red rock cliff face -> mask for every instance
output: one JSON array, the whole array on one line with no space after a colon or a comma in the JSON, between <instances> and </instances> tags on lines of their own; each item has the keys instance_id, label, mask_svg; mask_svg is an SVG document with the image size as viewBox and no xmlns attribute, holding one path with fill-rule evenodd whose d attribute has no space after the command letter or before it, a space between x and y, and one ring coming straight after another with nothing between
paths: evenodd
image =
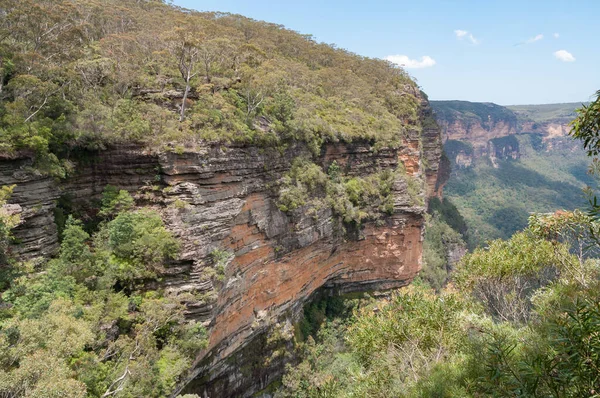
<instances>
[{"instance_id":1,"label":"red rock cliff face","mask_svg":"<svg viewBox=\"0 0 600 398\"><path fill-rule=\"evenodd\" d=\"M489 125L485 125L479 122L470 122L468 123L463 120L455 120L450 123L440 118L438 122L442 128L444 140L456 140L470 142L473 146L476 153L480 153L485 152L489 140L495 138L503 137L517 132L516 125L507 121L498 121Z\"/></svg>"},{"instance_id":2,"label":"red rock cliff face","mask_svg":"<svg viewBox=\"0 0 600 398\"><path fill-rule=\"evenodd\" d=\"M278 323L289 330L303 304L318 288L335 286L344 291L359 291L399 287L408 283L418 274L421 264L423 217L424 207L413 205L405 181L400 179L395 184L395 212L380 227L369 223L352 238L343 232L343 226L330 210L322 210L316 218L305 213L305 208L288 215L281 213L275 205L272 194L263 190L260 184L240 200L234 196L244 190L235 183L219 194L233 197L226 216L226 210L219 211L219 217L227 216L229 227L219 235L211 234L212 243L207 244L226 248L235 254L226 269L225 286L219 287L210 322L211 330L209 348L198 358L196 375L211 375L205 383L193 383L186 391L218 396L245 396L247 392L259 389L279 374L275 371L265 374L261 385L248 384L248 377L223 361L248 345L257 344L255 339ZM367 145L336 145L325 152L323 162L335 159L359 175L375 168L395 168L402 157L397 151L385 151L375 155ZM184 212L172 215L171 225L179 225L189 215ZM182 235L181 240L199 239L199 236ZM188 287L196 284L192 281L187 281Z\"/></svg>"},{"instance_id":3,"label":"red rock cliff face","mask_svg":"<svg viewBox=\"0 0 600 398\"><path fill-rule=\"evenodd\" d=\"M523 155L519 148L497 147L495 140L517 134L533 134L540 135L546 151L550 151L556 146L564 146L571 147L569 135L571 116L560 116L544 122L536 122L530 119L526 111L514 111L505 107L489 103L473 103L462 101L433 101L433 107L436 111L436 119L442 130L443 143L450 141L458 141L469 144L469 150L457 150L456 145L450 145L450 154L452 163L459 168L467 168L471 166L476 158L487 157L495 166L497 157L508 159L517 159Z\"/></svg>"},{"instance_id":4,"label":"red rock cliff face","mask_svg":"<svg viewBox=\"0 0 600 398\"><path fill-rule=\"evenodd\" d=\"M23 258L45 257L57 249L57 238L52 213L59 196L68 194L75 203L89 205L91 199L98 198L105 186L110 184L133 192L140 205L151 206L160 211L168 227L182 243L180 257L165 271L160 285L173 294L191 292L197 300L188 304L188 317L200 320L207 326L210 336L209 347L198 356L188 380L180 386L186 391L214 397L247 396L263 388L281 374L283 358L266 363L255 358L269 354L263 345L268 332L276 328L288 339L304 304L318 289L329 288L344 292L388 289L407 285L421 269L422 241L426 198L435 191L441 150L440 130L434 126L422 131L414 130L406 135L403 145L397 149L374 150L369 143L327 144L315 161L325 169L335 160L347 175L366 175L383 169L396 169L401 163L408 175L398 177L394 185L394 212L379 223L367 223L358 230L346 225L328 208L310 216L302 207L288 214L278 210L276 181L289 169L292 158L310 155L305 146L297 145L283 152L261 148L236 146L209 146L182 153L152 153L136 147L121 147L87 156L88 160L79 164L74 175L62 182L25 172L28 159L0 161L0 185L17 184L12 202L21 206L24 222L14 233L21 243L13 250ZM222 276L215 278L216 269L211 255L216 249L230 253ZM412 177L421 188L417 198L409 194L408 183ZM424 103L423 114L430 112Z\"/></svg>"}]
</instances>

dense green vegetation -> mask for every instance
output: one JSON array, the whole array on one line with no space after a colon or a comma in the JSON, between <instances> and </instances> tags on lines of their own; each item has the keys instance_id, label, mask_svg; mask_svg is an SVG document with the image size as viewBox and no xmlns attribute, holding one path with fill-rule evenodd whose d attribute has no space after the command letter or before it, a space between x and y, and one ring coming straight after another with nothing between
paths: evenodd
<instances>
[{"instance_id":1,"label":"dense green vegetation","mask_svg":"<svg viewBox=\"0 0 600 398\"><path fill-rule=\"evenodd\" d=\"M407 174L401 166L395 171L385 170L362 177L346 177L335 160L329 167L326 174L320 166L304 158L296 158L293 163L291 169L282 178L279 184L279 197L278 204L280 211L291 212L301 207L309 214L317 217L319 209L330 208L347 224L359 225L366 220L379 220L383 214L391 214L394 209L393 185L397 178L403 178L407 186L407 191L414 205L422 205L421 188L418 181Z\"/></svg>"},{"instance_id":2,"label":"dense green vegetation","mask_svg":"<svg viewBox=\"0 0 600 398\"><path fill-rule=\"evenodd\" d=\"M118 142L139 142L156 148L178 150L205 141L254 143L279 146L291 141L304 141L316 152L324 141L370 139L382 146L397 146L407 129L418 129L418 88L403 70L386 61L365 58L315 41L310 35L302 35L277 25L252 20L241 16L221 13L203 13L180 9L158 0L5 0L1 6L0 37L0 155L10 157L21 151L35 156L38 168L61 177L69 171L71 151L75 148L98 149Z\"/></svg>"},{"instance_id":3,"label":"dense green vegetation","mask_svg":"<svg viewBox=\"0 0 600 398\"><path fill-rule=\"evenodd\" d=\"M594 178L587 173L589 160L583 152L569 143L556 142L555 148L547 152L536 135L517 135L512 137L509 143L498 143L513 147L517 146L522 155L520 159L497 160L497 168L486 158L475 159L472 168L454 168L445 189L445 195L453 201L466 221L470 232L469 244L472 249L490 239L501 238L507 239L515 232L525 227L530 212L549 212L558 209L572 210L586 205L586 200L582 192L585 187L594 183Z\"/></svg>"},{"instance_id":4,"label":"dense green vegetation","mask_svg":"<svg viewBox=\"0 0 600 398\"><path fill-rule=\"evenodd\" d=\"M199 350L207 346L206 332L202 326L184 318L185 303L190 297L166 295L162 290L147 290L145 282L153 281L178 251L178 243L165 228L159 215L151 210L134 210L132 199L127 192L106 189L100 214L103 218L96 232L90 237L79 221L69 216L64 227L59 256L41 264L22 263L12 260L10 268L3 268L2 281L3 290L0 311L0 395L8 397L163 397L169 395L180 378L185 375ZM0 212L1 243L9 239L9 230L19 220L5 212ZM5 189L0 200L4 201L11 189Z\"/></svg>"},{"instance_id":5,"label":"dense green vegetation","mask_svg":"<svg viewBox=\"0 0 600 398\"><path fill-rule=\"evenodd\" d=\"M599 260L589 260L569 254L569 248L593 243L588 234L572 233L598 227L590 218L580 213L564 213L531 217L529 228L506 241L494 241L486 249L478 249L463 259L456 272L453 283L438 294L419 284L398 291L387 300L376 300L358 307L349 321L329 321L317 336L300 345L303 361L297 366L289 367L278 396L287 397L515 397L593 397L600 388L600 343L598 339L600 268Z\"/></svg>"}]
</instances>

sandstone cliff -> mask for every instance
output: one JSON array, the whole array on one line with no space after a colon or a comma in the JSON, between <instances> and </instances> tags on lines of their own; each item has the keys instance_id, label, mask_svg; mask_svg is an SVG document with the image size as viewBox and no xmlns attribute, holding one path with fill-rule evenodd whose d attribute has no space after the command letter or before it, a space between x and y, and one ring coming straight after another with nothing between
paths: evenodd
<instances>
[{"instance_id":1,"label":"sandstone cliff","mask_svg":"<svg viewBox=\"0 0 600 398\"><path fill-rule=\"evenodd\" d=\"M517 117L513 112L501 106L491 103L474 103L463 101L432 101L432 106L438 123L441 127L444 141L451 140L467 141L471 143L477 153L485 152L488 140L517 133Z\"/></svg>"},{"instance_id":2,"label":"sandstone cliff","mask_svg":"<svg viewBox=\"0 0 600 398\"><path fill-rule=\"evenodd\" d=\"M460 168L469 167L473 164L473 160L480 157L487 157L493 165L497 164L497 159L518 159L522 154L516 139L509 137L518 134L529 134L539 136L541 140L539 149L551 150L555 147L571 146L571 140L567 137L570 130L569 123L573 118L578 104L560 104L517 106L505 107L491 103L476 103L464 101L431 101L438 124L442 129L443 140L446 145L446 151L454 165Z\"/></svg>"},{"instance_id":3,"label":"sandstone cliff","mask_svg":"<svg viewBox=\"0 0 600 398\"><path fill-rule=\"evenodd\" d=\"M548 212L560 209L572 209L586 205L581 189L594 183L587 173L589 160L581 145L569 136L570 122L575 116L575 111L581 104L563 104L529 105L502 107L497 105L454 101L432 101L436 116L444 131L444 149L452 170L444 191L445 196L454 203L464 216L469 228L469 248L473 249L492 239L499 238L508 239L513 233L526 227L531 212Z\"/></svg>"},{"instance_id":4,"label":"sandstone cliff","mask_svg":"<svg viewBox=\"0 0 600 398\"><path fill-rule=\"evenodd\" d=\"M264 388L281 374L283 361L290 360L266 343L275 330L281 336L276 345L285 347L290 341L294 322L298 320L303 304L318 291L325 289L347 292L395 288L408 284L420 271L425 198L435 191L441 150L440 130L433 124L427 128L410 130L398 149L376 149L368 142L325 144L315 162L325 169L335 160L347 175L365 176L380 170L395 170L401 163L407 174L396 179L393 189L394 212L377 223L368 222L355 230L341 221L328 207L310 216L303 207L284 214L277 206L277 181L290 168L291 160L300 156L312 156L303 144L292 145L284 151L259 147L208 145L178 153L166 151L154 152L138 146L121 146L95 153L86 153L75 159L75 171L68 178L59 181L35 172L28 157L0 160L0 185L16 185L11 201L20 211L23 222L14 232L16 243L11 250L21 258L33 260L51 256L59 246L54 216L57 203L66 198L80 214L92 214L107 183L132 192L139 206L149 206L159 210L169 228L181 242L181 253L157 282L173 294L190 291L197 300L188 303L188 316L203 322L210 332L209 347L199 355L184 391L213 396L247 396ZM228 257L224 269L217 269L212 254L216 250L226 252ZM420 201L416 201L409 191L409 178L418 181ZM422 118L431 117L427 103L422 103Z\"/></svg>"}]
</instances>

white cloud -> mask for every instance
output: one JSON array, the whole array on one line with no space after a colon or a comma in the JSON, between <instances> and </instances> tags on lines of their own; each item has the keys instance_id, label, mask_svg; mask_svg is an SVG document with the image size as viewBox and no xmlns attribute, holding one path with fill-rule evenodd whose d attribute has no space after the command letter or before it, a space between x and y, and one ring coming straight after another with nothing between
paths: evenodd
<instances>
[{"instance_id":1,"label":"white cloud","mask_svg":"<svg viewBox=\"0 0 600 398\"><path fill-rule=\"evenodd\" d=\"M560 37L559 33L554 33L553 36L554 38L558 39Z\"/></svg>"},{"instance_id":2,"label":"white cloud","mask_svg":"<svg viewBox=\"0 0 600 398\"><path fill-rule=\"evenodd\" d=\"M464 30L455 30L454 32L456 37L460 40L467 39L473 44L476 45L480 43L481 41L473 36L474 35L469 32Z\"/></svg>"},{"instance_id":3,"label":"white cloud","mask_svg":"<svg viewBox=\"0 0 600 398\"><path fill-rule=\"evenodd\" d=\"M565 50L559 50L553 53L555 57L561 61L566 62L573 62L576 60L574 56L572 54Z\"/></svg>"},{"instance_id":4,"label":"white cloud","mask_svg":"<svg viewBox=\"0 0 600 398\"><path fill-rule=\"evenodd\" d=\"M406 68L414 68L414 69L431 67L437 64L435 60L429 56L422 56L421 60L415 59L411 59L405 55L388 55L385 59L393 63Z\"/></svg>"},{"instance_id":5,"label":"white cloud","mask_svg":"<svg viewBox=\"0 0 600 398\"><path fill-rule=\"evenodd\" d=\"M529 44L536 42L543 39L544 37L544 35L543 34L539 34L527 40L526 43Z\"/></svg>"}]
</instances>

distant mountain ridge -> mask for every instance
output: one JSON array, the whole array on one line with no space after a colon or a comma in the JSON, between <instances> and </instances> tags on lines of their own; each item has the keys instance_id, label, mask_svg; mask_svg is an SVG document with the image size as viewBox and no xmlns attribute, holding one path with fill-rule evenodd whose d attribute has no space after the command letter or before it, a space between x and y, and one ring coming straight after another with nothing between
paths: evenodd
<instances>
[{"instance_id":1,"label":"distant mountain ridge","mask_svg":"<svg viewBox=\"0 0 600 398\"><path fill-rule=\"evenodd\" d=\"M484 152L489 140L513 134L520 134L527 133L540 134L544 137L552 138L567 136L570 129L569 123L575 116L575 110L584 103L574 103L502 106L493 103L450 100L451 101L431 101L431 105L436 115L437 120L442 128L444 141L452 140L467 141L473 145L476 153Z\"/></svg>"},{"instance_id":2,"label":"distant mountain ridge","mask_svg":"<svg viewBox=\"0 0 600 398\"><path fill-rule=\"evenodd\" d=\"M511 105L504 107L516 113L519 120L526 121L532 121L540 123L555 121L562 121L568 123L575 118L576 114L575 110L589 103L585 102L574 102L572 103L538 104L520 105Z\"/></svg>"}]
</instances>

